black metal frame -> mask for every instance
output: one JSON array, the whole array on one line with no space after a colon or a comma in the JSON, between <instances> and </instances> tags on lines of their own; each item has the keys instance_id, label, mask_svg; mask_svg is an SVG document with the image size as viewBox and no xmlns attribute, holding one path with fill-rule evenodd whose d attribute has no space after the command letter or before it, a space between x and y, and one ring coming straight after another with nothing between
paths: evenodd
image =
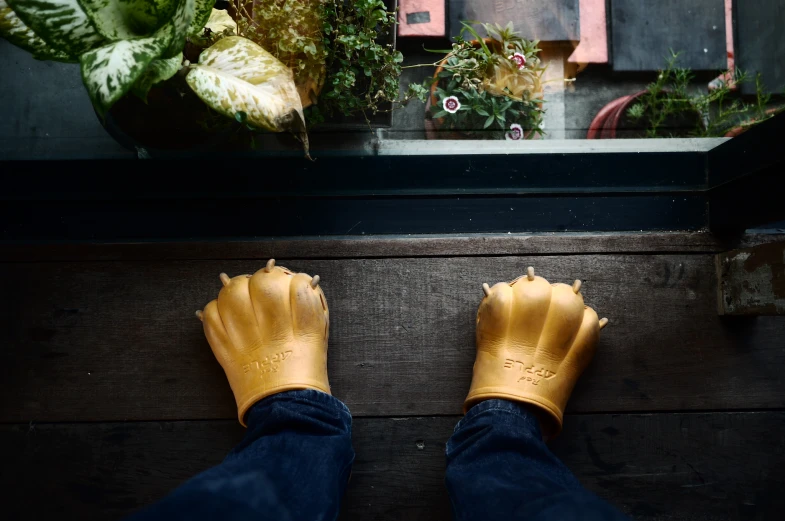
<instances>
[{"instance_id":1,"label":"black metal frame","mask_svg":"<svg viewBox=\"0 0 785 521\"><path fill-rule=\"evenodd\" d=\"M757 224L785 218L779 178L785 159L785 151L777 142L785 125L784 113L713 149L704 151L439 155L386 155L337 153L309 162L300 157L260 157L147 161L0 162L4 177L0 219L3 223L0 241L66 240L164 240L205 238L387 234L682 230L710 229L719 233L734 233Z\"/></svg>"},{"instance_id":2,"label":"black metal frame","mask_svg":"<svg viewBox=\"0 0 785 521\"><path fill-rule=\"evenodd\" d=\"M785 113L782 113L709 152L708 159L708 174L709 228L717 234L735 234L750 228L778 221L785 220L785 203L782 198L785 187L785 147L782 142L785 137Z\"/></svg>"}]
</instances>

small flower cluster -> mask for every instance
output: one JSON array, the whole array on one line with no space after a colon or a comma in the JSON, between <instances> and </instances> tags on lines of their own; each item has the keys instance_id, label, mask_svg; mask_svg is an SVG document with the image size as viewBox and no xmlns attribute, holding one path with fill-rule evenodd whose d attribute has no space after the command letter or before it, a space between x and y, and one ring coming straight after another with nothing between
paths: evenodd
<instances>
[{"instance_id":1,"label":"small flower cluster","mask_svg":"<svg viewBox=\"0 0 785 521\"><path fill-rule=\"evenodd\" d=\"M512 141L522 140L524 137L524 132L522 126L516 123L510 124L509 130L505 134L505 140ZM455 96L449 96L443 100L443 109L450 114L455 114L460 110L461 106L459 99Z\"/></svg>"},{"instance_id":2,"label":"small flower cluster","mask_svg":"<svg viewBox=\"0 0 785 521\"><path fill-rule=\"evenodd\" d=\"M421 100L431 96L430 116L441 129L459 132L469 137L517 141L541 134L544 109L542 95L542 77L544 68L539 57L538 41L525 40L516 34L511 23L504 27L488 24L480 24L488 36L484 39L471 24L464 22L464 28L451 50L439 63L437 73L416 90Z\"/></svg>"}]
</instances>

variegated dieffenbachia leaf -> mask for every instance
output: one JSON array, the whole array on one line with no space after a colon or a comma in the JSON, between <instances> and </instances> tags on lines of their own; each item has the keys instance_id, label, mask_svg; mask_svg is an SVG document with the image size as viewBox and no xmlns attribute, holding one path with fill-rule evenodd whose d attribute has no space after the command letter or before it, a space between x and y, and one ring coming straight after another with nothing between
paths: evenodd
<instances>
[{"instance_id":1,"label":"variegated dieffenbachia leaf","mask_svg":"<svg viewBox=\"0 0 785 521\"><path fill-rule=\"evenodd\" d=\"M67 62L72 62L77 61L76 57L71 57L66 54L51 48L30 29L14 12L8 5L5 0L0 0L0 35L11 43L33 54L34 58L45 60L51 60Z\"/></svg>"},{"instance_id":2,"label":"variegated dieffenbachia leaf","mask_svg":"<svg viewBox=\"0 0 785 521\"><path fill-rule=\"evenodd\" d=\"M103 37L111 41L148 36L164 25L174 14L179 4L179 0L78 0L83 9Z\"/></svg>"},{"instance_id":3,"label":"variegated dieffenbachia leaf","mask_svg":"<svg viewBox=\"0 0 785 521\"><path fill-rule=\"evenodd\" d=\"M146 102L150 88L155 84L170 79L181 69L183 57L181 53L180 55L167 59L159 59L153 60L137 81L133 84L132 89L133 94Z\"/></svg>"},{"instance_id":4,"label":"variegated dieffenbachia leaf","mask_svg":"<svg viewBox=\"0 0 785 521\"><path fill-rule=\"evenodd\" d=\"M202 29L189 35L189 41L200 47L206 47L214 41L216 36L222 36L236 35L238 31L237 23L231 17L226 10L221 10L213 9L207 22ZM204 29L210 29L206 35Z\"/></svg>"},{"instance_id":5,"label":"variegated dieffenbachia leaf","mask_svg":"<svg viewBox=\"0 0 785 521\"><path fill-rule=\"evenodd\" d=\"M242 112L245 123L276 132L304 129L301 101L294 82L292 71L272 55L250 40L237 36L230 36L220 40L200 55L199 62L187 75L186 80L194 92L211 108L231 118Z\"/></svg>"},{"instance_id":6,"label":"variegated dieffenbachia leaf","mask_svg":"<svg viewBox=\"0 0 785 521\"><path fill-rule=\"evenodd\" d=\"M196 0L180 0L174 15L169 22L172 28L172 38L169 44L162 54L162 58L168 59L180 54L184 48L190 25L194 19L196 6Z\"/></svg>"},{"instance_id":7,"label":"variegated dieffenbachia leaf","mask_svg":"<svg viewBox=\"0 0 785 521\"><path fill-rule=\"evenodd\" d=\"M9 5L20 19L41 39L51 48L70 56L78 56L87 51L100 46L105 42L76 0L6 0Z\"/></svg>"},{"instance_id":8,"label":"variegated dieffenbachia leaf","mask_svg":"<svg viewBox=\"0 0 785 521\"><path fill-rule=\"evenodd\" d=\"M212 9L208 20L204 27L210 29L212 33L220 34L227 30L231 30L233 34L237 34L237 24L227 11L225 10Z\"/></svg>"},{"instance_id":9,"label":"variegated dieffenbachia leaf","mask_svg":"<svg viewBox=\"0 0 785 521\"><path fill-rule=\"evenodd\" d=\"M171 42L173 27L168 24L151 36L132 40L121 40L87 52L80 57L81 68L83 81L95 108L102 115L118 100L127 93L153 60L158 58Z\"/></svg>"},{"instance_id":10,"label":"variegated dieffenbachia leaf","mask_svg":"<svg viewBox=\"0 0 785 521\"><path fill-rule=\"evenodd\" d=\"M200 32L211 17L215 0L195 0L195 14L188 30L188 34L196 34Z\"/></svg>"}]
</instances>

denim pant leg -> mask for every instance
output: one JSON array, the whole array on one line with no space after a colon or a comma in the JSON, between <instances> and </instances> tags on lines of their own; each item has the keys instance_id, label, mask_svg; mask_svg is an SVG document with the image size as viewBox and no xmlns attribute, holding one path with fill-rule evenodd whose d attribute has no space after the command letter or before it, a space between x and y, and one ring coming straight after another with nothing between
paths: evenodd
<instances>
[{"instance_id":1,"label":"denim pant leg","mask_svg":"<svg viewBox=\"0 0 785 521\"><path fill-rule=\"evenodd\" d=\"M246 417L248 428L246 435L221 464L202 473L186 482L162 500L131 517L130 521L215 520L261 520L294 521L334 520L338 517L340 502L346 487L354 457L351 441L351 418L348 408L333 396L314 390L304 390L280 393L263 399L252 407Z\"/></svg>"},{"instance_id":2,"label":"denim pant leg","mask_svg":"<svg viewBox=\"0 0 785 521\"><path fill-rule=\"evenodd\" d=\"M583 488L570 471L552 454L543 441L538 421L526 406L510 401L494 399L481 402L470 409L457 426L447 445L447 469L446 482L453 509L453 516L456 521L508 521L515 520L540 521L555 521L584 520L588 521L627 520L625 516L607 503Z\"/></svg>"}]
</instances>

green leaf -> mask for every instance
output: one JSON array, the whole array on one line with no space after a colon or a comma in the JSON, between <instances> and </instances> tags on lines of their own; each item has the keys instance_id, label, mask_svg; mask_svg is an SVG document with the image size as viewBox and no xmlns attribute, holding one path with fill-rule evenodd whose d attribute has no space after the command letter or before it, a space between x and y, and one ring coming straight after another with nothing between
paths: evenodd
<instances>
[{"instance_id":1,"label":"green leaf","mask_svg":"<svg viewBox=\"0 0 785 521\"><path fill-rule=\"evenodd\" d=\"M168 59L154 59L139 78L133 85L131 91L139 98L146 102L150 88L155 84L169 79L179 71L182 65L183 55L179 55Z\"/></svg>"},{"instance_id":2,"label":"green leaf","mask_svg":"<svg viewBox=\"0 0 785 521\"><path fill-rule=\"evenodd\" d=\"M198 65L194 65L185 79L190 87L208 106L232 119L237 112L246 112L247 122L257 127L278 132L298 127L304 120L300 98L294 83L292 71L264 49L247 39L237 36L231 36L220 40L201 54Z\"/></svg>"},{"instance_id":3,"label":"green leaf","mask_svg":"<svg viewBox=\"0 0 785 521\"><path fill-rule=\"evenodd\" d=\"M159 57L171 42L173 29L171 25L166 25L153 36L132 40L123 40L109 44L83 54L80 59L83 82L97 111L102 115L118 100L127 93L153 60Z\"/></svg>"},{"instance_id":4,"label":"green leaf","mask_svg":"<svg viewBox=\"0 0 785 521\"><path fill-rule=\"evenodd\" d=\"M215 3L215 0L195 0L195 13L188 29L188 34L198 34L208 22L213 22L214 11L222 12L219 10L214 10L213 7ZM226 10L223 10L224 15L231 20ZM235 22L234 27L235 33L237 29L236 23ZM213 31L217 33L222 31Z\"/></svg>"},{"instance_id":5,"label":"green leaf","mask_svg":"<svg viewBox=\"0 0 785 521\"><path fill-rule=\"evenodd\" d=\"M448 115L449 114L447 111L443 110L440 110L433 114L432 113L432 117L438 119L438 118L442 118Z\"/></svg>"},{"instance_id":6,"label":"green leaf","mask_svg":"<svg viewBox=\"0 0 785 521\"><path fill-rule=\"evenodd\" d=\"M76 0L6 0L9 5L20 19L40 38L51 48L70 56L78 56L87 51L102 46L105 41Z\"/></svg>"},{"instance_id":7,"label":"green leaf","mask_svg":"<svg viewBox=\"0 0 785 521\"><path fill-rule=\"evenodd\" d=\"M149 36L161 27L173 16L178 5L178 0L77 0L82 8L98 31L103 37L111 41Z\"/></svg>"},{"instance_id":8,"label":"green leaf","mask_svg":"<svg viewBox=\"0 0 785 521\"><path fill-rule=\"evenodd\" d=\"M53 60L65 62L73 62L77 61L76 57L70 56L64 53L51 48L28 27L14 12L8 5L5 0L0 0L0 35L11 43L27 51L32 53L35 58L45 60Z\"/></svg>"},{"instance_id":9,"label":"green leaf","mask_svg":"<svg viewBox=\"0 0 785 521\"><path fill-rule=\"evenodd\" d=\"M232 17L228 14L227 10L212 9L209 19L205 25L208 28L214 33L222 33L228 29L230 29L235 35L237 32L237 24Z\"/></svg>"},{"instance_id":10,"label":"green leaf","mask_svg":"<svg viewBox=\"0 0 785 521\"><path fill-rule=\"evenodd\" d=\"M478 107L473 110L476 112L476 113L486 117L489 116L489 113L485 110L482 108Z\"/></svg>"},{"instance_id":11,"label":"green leaf","mask_svg":"<svg viewBox=\"0 0 785 521\"><path fill-rule=\"evenodd\" d=\"M173 57L179 54L183 51L190 26L195 17L196 7L196 0L180 0L174 15L167 25L172 25L172 37L168 46L161 57L168 59Z\"/></svg>"},{"instance_id":12,"label":"green leaf","mask_svg":"<svg viewBox=\"0 0 785 521\"><path fill-rule=\"evenodd\" d=\"M491 52L484 41L484 40L470 24L466 22L460 22L465 27L461 30L461 34L465 31L470 32L474 38L474 39L478 41L483 51L488 57L492 56ZM478 23L476 22L470 22L473 23Z\"/></svg>"},{"instance_id":13,"label":"green leaf","mask_svg":"<svg viewBox=\"0 0 785 521\"><path fill-rule=\"evenodd\" d=\"M486 120L483 128L486 129L492 125L495 120L495 116L491 115Z\"/></svg>"}]
</instances>

